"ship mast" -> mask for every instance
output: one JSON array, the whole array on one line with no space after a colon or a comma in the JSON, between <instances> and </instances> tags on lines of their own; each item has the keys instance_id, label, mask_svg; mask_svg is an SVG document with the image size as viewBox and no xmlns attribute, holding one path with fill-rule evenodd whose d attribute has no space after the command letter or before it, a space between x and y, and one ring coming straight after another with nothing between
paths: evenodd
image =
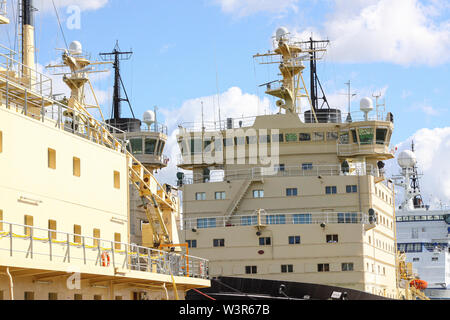
<instances>
[{"instance_id":1,"label":"ship mast","mask_svg":"<svg viewBox=\"0 0 450 320\"><path fill-rule=\"evenodd\" d=\"M35 57L34 34L34 12L36 10L33 4L33 0L21 0L20 5L20 20L21 24L22 44L22 52L21 50L23 69L23 75L27 78L32 76L32 72L35 68Z\"/></svg>"}]
</instances>

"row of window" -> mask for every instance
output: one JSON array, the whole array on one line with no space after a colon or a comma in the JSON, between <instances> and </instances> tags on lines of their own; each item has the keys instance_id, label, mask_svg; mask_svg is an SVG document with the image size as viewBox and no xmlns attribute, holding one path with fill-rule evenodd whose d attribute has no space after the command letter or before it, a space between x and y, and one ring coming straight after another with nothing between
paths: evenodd
<instances>
[{"instance_id":1,"label":"row of window","mask_svg":"<svg viewBox=\"0 0 450 320\"><path fill-rule=\"evenodd\" d=\"M150 138L130 138L130 143L127 147L129 152L131 152L134 154L144 154L157 155L161 155L165 145L165 141L161 140L158 140Z\"/></svg>"},{"instance_id":2,"label":"row of window","mask_svg":"<svg viewBox=\"0 0 450 320\"><path fill-rule=\"evenodd\" d=\"M258 240L260 246L268 246L272 245L272 238L270 237L259 237ZM299 235L295 235L293 236L288 236L288 240L287 243L291 245L294 244L301 244L301 236ZM338 243L338 235L336 234L328 234L325 238L326 243ZM213 239L213 247L225 247L225 239L221 238L222 239ZM194 239L190 239L185 241L187 242L189 248L197 248L197 240Z\"/></svg>"},{"instance_id":3,"label":"row of window","mask_svg":"<svg viewBox=\"0 0 450 320\"><path fill-rule=\"evenodd\" d=\"M446 243L398 243L397 245L398 251L404 252L407 253L417 253L426 251L431 252L440 251L444 251L448 250L450 253L450 246Z\"/></svg>"},{"instance_id":4,"label":"row of window","mask_svg":"<svg viewBox=\"0 0 450 320\"><path fill-rule=\"evenodd\" d=\"M445 221L450 224L450 215L410 215L406 216L397 216L396 219L397 222L419 221Z\"/></svg>"},{"instance_id":5,"label":"row of window","mask_svg":"<svg viewBox=\"0 0 450 320\"><path fill-rule=\"evenodd\" d=\"M281 273L293 273L294 271L294 265L290 264L280 265ZM326 263L321 263L317 264L317 272L330 272L330 264ZM348 262L346 263L341 263L341 271L354 271L354 263ZM245 266L245 273L248 274L257 274L258 270L257 266L253 265L254 266Z\"/></svg>"},{"instance_id":6,"label":"row of window","mask_svg":"<svg viewBox=\"0 0 450 320\"><path fill-rule=\"evenodd\" d=\"M246 145L250 145L259 143L261 144L276 143L280 143L318 141L334 141L338 140L342 144L349 144L351 139L351 143L364 145L376 143L377 144L384 144L386 140L388 128L379 128L367 127L365 128L351 129L349 134L349 131L335 132L313 132L291 133L282 133L269 135L249 136L242 135L220 139L216 139L216 137L205 137L204 139L198 138L188 139L186 145L186 140L180 141L180 147L183 154L187 154L187 146L189 146L191 154L199 153L203 150L207 152L212 151L212 146L217 151L221 151L222 147Z\"/></svg>"},{"instance_id":7,"label":"row of window","mask_svg":"<svg viewBox=\"0 0 450 320\"><path fill-rule=\"evenodd\" d=\"M48 168L55 170L56 170L56 150L52 149L53 148L48 148ZM81 162L80 158L76 157L73 157L73 176L77 177L81 177ZM116 171L113 171L113 184L114 188L119 189L120 189L120 172Z\"/></svg>"},{"instance_id":8,"label":"row of window","mask_svg":"<svg viewBox=\"0 0 450 320\"><path fill-rule=\"evenodd\" d=\"M298 196L298 188L285 188L285 194L287 197ZM337 194L337 186L325 186L325 194ZM226 191L219 191L215 193L215 200L226 200ZM206 192L197 192L195 195L195 200L200 201L206 201ZM356 185L346 185L346 193L357 193L358 189ZM253 193L253 198L264 198L264 190L253 190L252 195Z\"/></svg>"}]
</instances>

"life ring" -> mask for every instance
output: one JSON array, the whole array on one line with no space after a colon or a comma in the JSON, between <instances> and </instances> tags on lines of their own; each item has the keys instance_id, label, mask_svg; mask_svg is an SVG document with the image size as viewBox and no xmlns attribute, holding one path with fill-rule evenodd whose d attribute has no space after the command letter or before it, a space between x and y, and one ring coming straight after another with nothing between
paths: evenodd
<instances>
[{"instance_id":1,"label":"life ring","mask_svg":"<svg viewBox=\"0 0 450 320\"><path fill-rule=\"evenodd\" d=\"M103 267L109 267L110 263L110 257L109 255L106 251L102 253L101 258L101 262Z\"/></svg>"}]
</instances>

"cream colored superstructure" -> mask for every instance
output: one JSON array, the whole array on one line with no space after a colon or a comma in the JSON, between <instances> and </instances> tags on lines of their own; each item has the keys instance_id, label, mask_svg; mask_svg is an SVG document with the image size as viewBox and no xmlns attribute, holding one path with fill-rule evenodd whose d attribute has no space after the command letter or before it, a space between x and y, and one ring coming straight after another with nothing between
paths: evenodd
<instances>
[{"instance_id":1,"label":"cream colored superstructure","mask_svg":"<svg viewBox=\"0 0 450 320\"><path fill-rule=\"evenodd\" d=\"M71 97L66 104L52 100L52 80L34 69L13 59L14 52L0 53L0 299L183 299L186 289L210 286L206 273L207 260L191 257L182 252L173 253L154 246L161 244L178 244L176 221L178 214L178 197L163 188L148 170L126 150L126 143L111 134L112 129L89 115L83 102L84 92L81 85L74 83L79 80L85 84L86 73L75 69L90 65L89 60L80 66L78 62L85 58L67 52L63 53L63 61L71 70L65 78L66 83L73 84ZM130 185L136 186L143 202L153 198L152 208L146 207L145 213L153 218L148 242L151 247L144 247L130 244Z\"/></svg>"},{"instance_id":2,"label":"cream colored superstructure","mask_svg":"<svg viewBox=\"0 0 450 320\"><path fill-rule=\"evenodd\" d=\"M182 125L178 134L181 156L178 167L192 172L179 180L183 194L183 235L194 255L207 257L210 261L209 276L228 276L291 281L331 285L354 289L391 298L403 298L406 294L399 287L398 263L396 253L394 195L393 186L383 175L383 161L394 158L389 146L393 128L393 116L389 113L354 113L352 122L342 122L340 112L329 116L337 121L321 119L324 114L315 112L309 120L299 112L295 91L300 91L290 84L294 74L301 76L302 68L291 65L293 61L299 66L300 56L309 53L281 36L277 41L278 47L267 56L281 55L280 69L283 77L280 88L268 87L267 93L284 99L276 103L281 108L278 114L259 116L248 119L228 119L223 123L188 127Z\"/></svg>"}]
</instances>

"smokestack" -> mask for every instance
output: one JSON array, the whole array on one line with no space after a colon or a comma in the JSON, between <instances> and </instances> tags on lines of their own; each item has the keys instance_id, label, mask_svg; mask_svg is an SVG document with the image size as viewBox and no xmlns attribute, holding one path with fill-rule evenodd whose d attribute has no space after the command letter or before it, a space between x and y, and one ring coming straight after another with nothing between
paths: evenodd
<instances>
[{"instance_id":1,"label":"smokestack","mask_svg":"<svg viewBox=\"0 0 450 320\"><path fill-rule=\"evenodd\" d=\"M29 77L33 74L30 69L35 69L35 57L34 34L34 13L35 9L33 5L34 0L21 0L22 2L22 52L22 63L28 67L23 70L24 75Z\"/></svg>"}]
</instances>

